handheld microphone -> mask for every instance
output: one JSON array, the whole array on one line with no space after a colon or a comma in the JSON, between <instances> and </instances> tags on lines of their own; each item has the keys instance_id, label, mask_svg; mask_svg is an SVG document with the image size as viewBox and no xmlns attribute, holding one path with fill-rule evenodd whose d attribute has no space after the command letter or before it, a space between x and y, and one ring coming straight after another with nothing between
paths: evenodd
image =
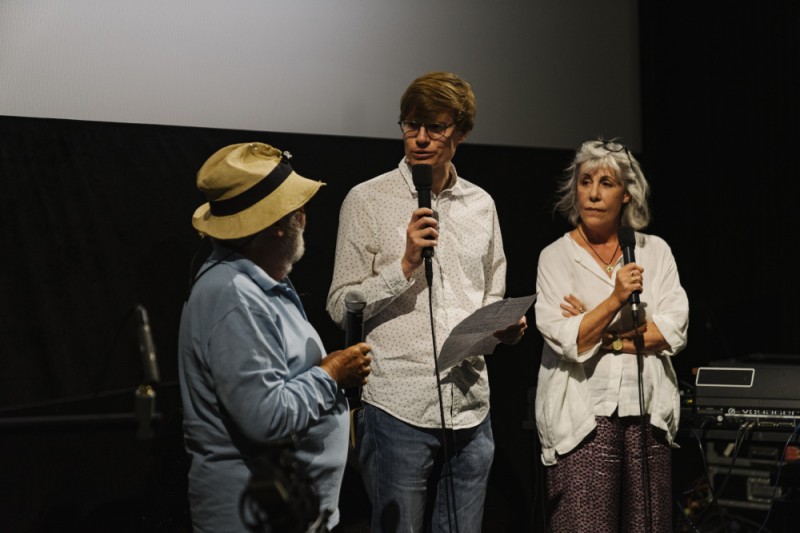
<instances>
[{"instance_id":1,"label":"handheld microphone","mask_svg":"<svg viewBox=\"0 0 800 533\"><path fill-rule=\"evenodd\" d=\"M135 312L139 348L142 360L144 379L134 393L135 399L134 414L138 423L137 438L141 441L150 441L154 435L152 424L158 417L155 410L156 396L155 386L159 383L160 379L155 347L150 326L147 312L142 305L136 305Z\"/></svg>"},{"instance_id":2,"label":"handheld microphone","mask_svg":"<svg viewBox=\"0 0 800 533\"><path fill-rule=\"evenodd\" d=\"M142 360L144 379L143 384L148 385L153 385L158 383L160 379L155 346L152 335L147 312L142 305L137 305L135 311L139 348Z\"/></svg>"},{"instance_id":3,"label":"handheld microphone","mask_svg":"<svg viewBox=\"0 0 800 533\"><path fill-rule=\"evenodd\" d=\"M630 226L621 226L618 230L618 241L623 253L623 257L624 265L635 261L635 256L634 251L636 244L635 232ZM639 291L635 291L629 296L629 301L632 311L637 313L640 302Z\"/></svg>"},{"instance_id":4,"label":"handheld microphone","mask_svg":"<svg viewBox=\"0 0 800 533\"><path fill-rule=\"evenodd\" d=\"M412 179L415 187L418 193L418 207L422 207L431 208L432 166L428 164L417 164L411 166L412 174ZM429 259L434 255L434 251L433 247L427 247L422 250L422 255L425 259Z\"/></svg>"},{"instance_id":5,"label":"handheld microphone","mask_svg":"<svg viewBox=\"0 0 800 533\"><path fill-rule=\"evenodd\" d=\"M431 208L432 165L426 164L417 164L411 166L412 172L412 179L418 194L418 207L424 207ZM434 254L434 248L432 246L423 248L422 253L425 264L425 274L427 283L429 287L432 285L433 274L432 269L432 258Z\"/></svg>"},{"instance_id":6,"label":"handheld microphone","mask_svg":"<svg viewBox=\"0 0 800 533\"><path fill-rule=\"evenodd\" d=\"M345 333L345 346L348 347L363 341L364 340L363 319L363 310L366 305L366 295L362 290L357 288L349 291L345 296L344 301L346 310ZM361 387L345 388L345 395L349 400L356 401L360 401L361 391Z\"/></svg>"},{"instance_id":7,"label":"handheld microphone","mask_svg":"<svg viewBox=\"0 0 800 533\"><path fill-rule=\"evenodd\" d=\"M363 341L364 340L363 321L363 310L366 305L366 295L361 289L353 289L346 294L344 299L346 310L345 335L345 346L348 347Z\"/></svg>"}]
</instances>

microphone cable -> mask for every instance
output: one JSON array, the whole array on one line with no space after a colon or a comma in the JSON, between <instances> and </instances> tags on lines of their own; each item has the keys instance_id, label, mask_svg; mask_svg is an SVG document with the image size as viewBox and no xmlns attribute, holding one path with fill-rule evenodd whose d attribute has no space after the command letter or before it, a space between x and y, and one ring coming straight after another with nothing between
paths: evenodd
<instances>
[{"instance_id":1,"label":"microphone cable","mask_svg":"<svg viewBox=\"0 0 800 533\"><path fill-rule=\"evenodd\" d=\"M424 258L428 289L429 317L430 317L434 365L439 404L442 434L442 438L445 472L447 479L447 492L446 496L449 531L453 531L452 527L455 525L455 532L458 533L457 509L453 482L452 469L450 462L447 441L447 432L439 367L438 362L438 354L435 331L435 325L433 316L432 287L432 260L429 256ZM453 429L454 441L454 449L455 447L455 429ZM453 458L455 459L455 448Z\"/></svg>"},{"instance_id":2,"label":"microphone cable","mask_svg":"<svg viewBox=\"0 0 800 533\"><path fill-rule=\"evenodd\" d=\"M633 340L636 352L638 376L638 396L640 411L640 435L642 463L642 482L644 506L645 530L648 533L652 531L651 501L649 461L647 441L648 424L645 409L643 376L644 368L643 353L643 340L639 332L638 323L638 314L637 309L632 308L632 313L634 328L634 335Z\"/></svg>"},{"instance_id":3,"label":"microphone cable","mask_svg":"<svg viewBox=\"0 0 800 533\"><path fill-rule=\"evenodd\" d=\"M642 476L644 507L645 527L648 533L652 531L651 503L649 461L647 450L648 419L645 410L643 375L644 369L643 349L643 337L639 334L638 311L640 302L639 291L633 291L628 299L632 314L634 335L633 340L637 361L638 396L640 411L640 427L642 463ZM634 229L629 226L620 226L617 232L618 244L622 249L624 264L635 263L635 254L636 238Z\"/></svg>"},{"instance_id":4,"label":"microphone cable","mask_svg":"<svg viewBox=\"0 0 800 533\"><path fill-rule=\"evenodd\" d=\"M715 505L721 524L722 528L725 533L729 533L728 522L724 507L720 505L718 497L724 495L725 489L733 473L734 468L742 450L742 446L749 440L751 432L755 425L755 421L746 421L739 424L731 452L722 452L726 457L730 457L730 462L722 480L716 487L713 479L713 475L705 460L704 463L711 493L712 501Z\"/></svg>"},{"instance_id":5,"label":"microphone cable","mask_svg":"<svg viewBox=\"0 0 800 533\"><path fill-rule=\"evenodd\" d=\"M757 532L760 533L765 530L766 527L773 509L776 505L776 498L782 469L784 464L789 462L787 455L789 447L793 440L800 430L800 423L796 423L794 428L783 447L781 455L778 459L778 465L777 472L775 476L775 484L772 488L772 493L770 499L770 506Z\"/></svg>"}]
</instances>

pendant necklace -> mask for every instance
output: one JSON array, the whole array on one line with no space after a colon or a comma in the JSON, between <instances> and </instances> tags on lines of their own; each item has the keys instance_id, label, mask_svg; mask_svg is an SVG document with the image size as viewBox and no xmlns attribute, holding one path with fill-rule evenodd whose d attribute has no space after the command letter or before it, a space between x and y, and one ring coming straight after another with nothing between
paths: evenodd
<instances>
[{"instance_id":1,"label":"pendant necklace","mask_svg":"<svg viewBox=\"0 0 800 533\"><path fill-rule=\"evenodd\" d=\"M611 274L614 268L613 261L619 249L619 242L613 253L611 258L611 262L607 262L603 259L589 242L584 235L580 226L578 226L579 233L584 241L591 250L595 255L602 263L606 265L604 270L609 274Z\"/></svg>"}]
</instances>

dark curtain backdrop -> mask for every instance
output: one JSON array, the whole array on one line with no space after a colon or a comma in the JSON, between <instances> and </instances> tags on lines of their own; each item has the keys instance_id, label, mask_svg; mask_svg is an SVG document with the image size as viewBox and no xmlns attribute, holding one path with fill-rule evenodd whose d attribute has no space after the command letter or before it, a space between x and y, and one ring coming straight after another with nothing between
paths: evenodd
<instances>
[{"instance_id":1,"label":"dark curtain backdrop","mask_svg":"<svg viewBox=\"0 0 800 533\"><path fill-rule=\"evenodd\" d=\"M95 530L136 531L180 531L185 529L185 459L182 454L176 356L178 320L192 270L207 250L190 226L191 213L202 201L194 186L195 172L211 153L229 143L259 140L293 152L296 171L328 184L308 206L307 253L292 275L312 320L330 351L341 346L344 336L323 311L332 269L339 204L351 186L394 167L402 156L401 141L180 127L0 117L0 243L4 252L0 291L0 458L0 517L5 531ZM689 348L673 360L684 388L689 391L694 366L756 353L800 356L797 334L799 283L794 267L798 179L796 164L799 80L798 9L792 1L739 6L640 3L644 148L638 156L652 185L654 220L648 231L665 237L672 247L691 306ZM542 341L533 328L519 346L499 347L489 362L497 453L487 501L485 531L536 531L541 529L541 480L531 403ZM461 174L486 188L497 201L509 264L508 297L533 293L538 252L568 227L549 212L555 183L572 152L465 144L460 146L455 162ZM137 439L132 396L143 375L132 310L137 303L149 311L161 373L156 405L161 418L152 440ZM361 487L350 471L342 497L343 519L358 522L366 506ZM677 469L691 470L695 465L677 454ZM676 484L701 473L692 471L677 477Z\"/></svg>"},{"instance_id":2,"label":"dark curtain backdrop","mask_svg":"<svg viewBox=\"0 0 800 533\"><path fill-rule=\"evenodd\" d=\"M112 508L143 508L156 523L175 520L151 500L182 502L182 467L176 350L179 317L191 275L209 250L190 225L191 214L203 200L195 189L195 172L215 150L230 143L260 140L293 153L293 167L302 175L328 183L308 205L307 254L291 274L310 316L330 351L342 347L343 334L323 310L332 272L339 205L352 185L395 167L402 157L402 141L59 120L0 117L0 144L4 190L2 210L3 244L8 253L2 280L2 338L4 371L0 376L0 403L5 459L22 480L13 491L4 485L3 505L20 511L26 525L62 516L109 513ZM570 151L493 147L463 144L455 158L461 174L483 185L497 200L509 263L507 295L518 296L534 293L537 252L567 227L552 217L549 205L556 178L570 159ZM541 341L533 330L519 346L499 348L489 362L493 386L493 421L498 446L493 477L497 479L486 513L499 524L527 524L534 519L530 503L534 492L535 446L529 397L535 382ZM133 393L144 377L132 310L139 303L148 310L161 372L156 404L162 417L154 441L145 446L134 437L139 425L133 417ZM128 451L124 468L110 467L108 453L97 454L96 441L106 439ZM345 495L342 508L355 516L364 513L363 501L350 503ZM113 479L126 488L125 493L101 488ZM361 488L354 478L347 486L357 493ZM32 473L29 461L41 465ZM67 456L71 469L61 466Z\"/></svg>"},{"instance_id":3,"label":"dark curtain backdrop","mask_svg":"<svg viewBox=\"0 0 800 533\"><path fill-rule=\"evenodd\" d=\"M720 367L737 360L757 365L774 364L800 382L800 338L797 334L800 279L796 271L797 198L800 191L796 159L800 142L800 4L787 0L760 2L639 2L644 129L643 150L654 195L655 217L651 230L667 239L676 255L683 283L688 290L691 310L688 349L674 360L683 382L684 401L694 398L692 368L713 361ZM786 533L796 531L800 518L797 464L774 462L758 465L757 453L766 449L780 458L789 434L743 437L734 431L723 438L685 430L673 455L673 497L698 527L676 514L675 531L729 531ZM689 504L700 501L708 481L703 473L712 459L699 453L713 447L728 454L713 489L727 492L718 497L739 500L737 506L722 508ZM759 468L769 476L771 484L780 484L785 497L772 504L771 512L749 512L757 499L748 488ZM768 385L783 409L796 409L800 386ZM774 402L743 389L730 396L747 402L742 408L757 408ZM683 428L691 419L691 407L682 410ZM745 448L730 454L733 441ZM738 473L730 476L735 459ZM692 426L705 422L697 416Z\"/></svg>"},{"instance_id":4,"label":"dark curtain backdrop","mask_svg":"<svg viewBox=\"0 0 800 533\"><path fill-rule=\"evenodd\" d=\"M692 308L690 355L693 361L733 358L752 353L800 355L800 341L797 335L800 278L795 271L797 219L798 173L796 160L800 136L800 3L788 1L728 4L681 1L677 3L641 2L642 77L645 126L644 148L656 207L653 231L665 237L675 249Z\"/></svg>"}]
</instances>

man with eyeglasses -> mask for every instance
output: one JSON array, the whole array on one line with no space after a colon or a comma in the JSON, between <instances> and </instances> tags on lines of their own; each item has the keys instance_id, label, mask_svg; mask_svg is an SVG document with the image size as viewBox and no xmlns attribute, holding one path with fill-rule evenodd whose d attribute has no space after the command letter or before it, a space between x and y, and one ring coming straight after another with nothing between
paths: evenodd
<instances>
[{"instance_id":1,"label":"man with eyeglasses","mask_svg":"<svg viewBox=\"0 0 800 533\"><path fill-rule=\"evenodd\" d=\"M477 309L504 297L506 264L495 203L483 189L459 176L452 162L457 148L474 126L476 99L469 83L450 72L432 72L413 80L401 98L399 122L406 154L395 169L355 186L344 200L340 214L334 273L326 308L333 320L343 326L346 320L345 296L357 288L367 296L363 316L367 343L372 347L372 374L360 397L364 407L356 415L356 451L364 483L372 504L371 532L438 531L481 532L486 487L494 451L490 418L488 374L483 356L472 356L440 373L435 358L454 326ZM418 165L431 165L431 208L420 206L414 179ZM508 345L518 342L527 326L524 319L494 334ZM425 261L432 265L431 281L426 281ZM424 259L423 250L434 249L432 257Z\"/></svg>"}]
</instances>

